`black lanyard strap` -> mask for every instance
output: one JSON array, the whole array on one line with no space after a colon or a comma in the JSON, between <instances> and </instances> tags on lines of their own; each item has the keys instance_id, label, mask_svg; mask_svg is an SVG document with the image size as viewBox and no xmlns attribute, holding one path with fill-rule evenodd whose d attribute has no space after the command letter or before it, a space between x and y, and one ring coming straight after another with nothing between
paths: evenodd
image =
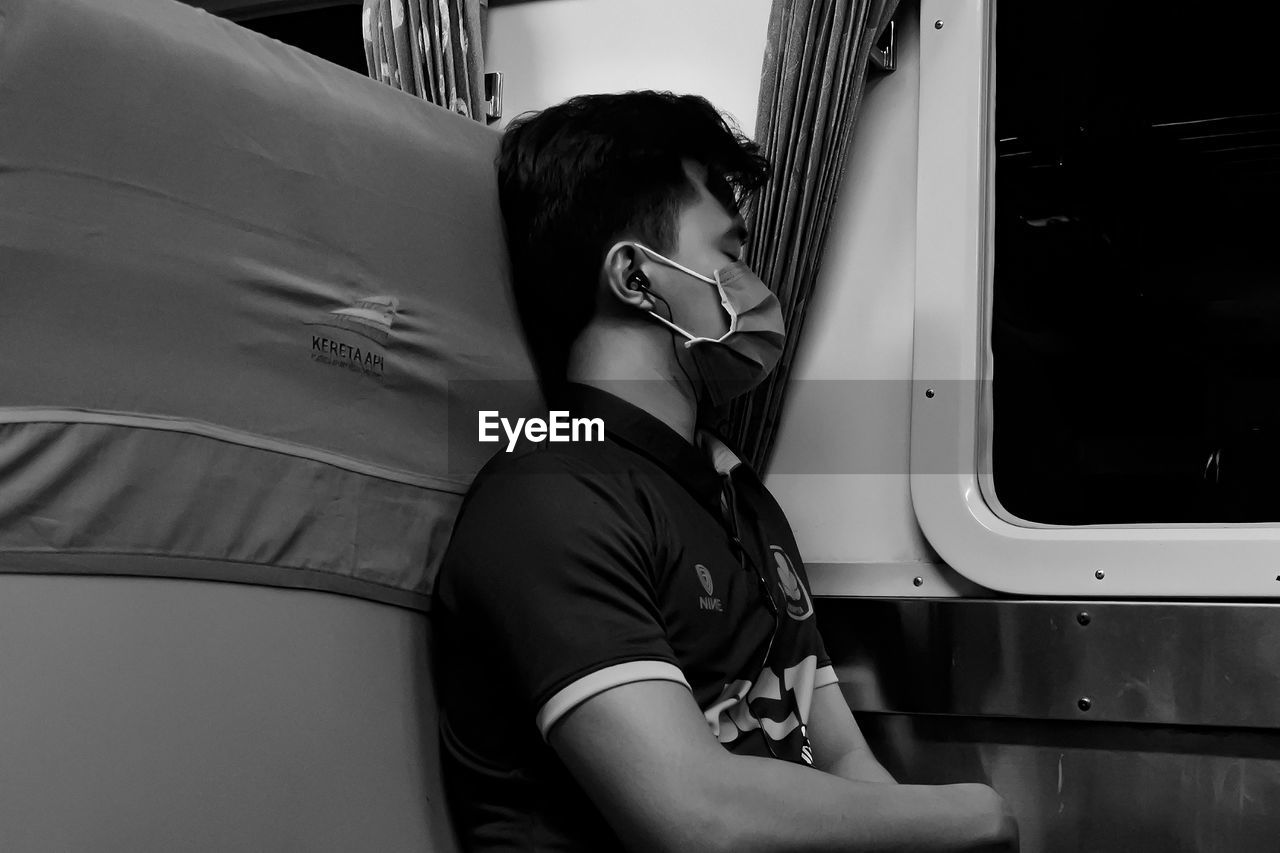
<instances>
[{"instance_id":1,"label":"black lanyard strap","mask_svg":"<svg viewBox=\"0 0 1280 853\"><path fill-rule=\"evenodd\" d=\"M772 587L768 579L742 537L742 527L740 523L739 503L735 486L733 482L733 471L721 474L721 505L722 513L727 524L731 547L735 550L742 568L753 573L757 579L760 593L773 616L777 619L780 611L772 593ZM758 525L755 525L756 538L759 539Z\"/></svg>"}]
</instances>

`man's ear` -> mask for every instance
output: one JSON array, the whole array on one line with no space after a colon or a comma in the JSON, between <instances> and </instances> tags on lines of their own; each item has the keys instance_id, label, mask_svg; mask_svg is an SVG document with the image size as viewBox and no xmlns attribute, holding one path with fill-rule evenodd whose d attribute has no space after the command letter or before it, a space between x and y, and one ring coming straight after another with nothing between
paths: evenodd
<instances>
[{"instance_id":1,"label":"man's ear","mask_svg":"<svg viewBox=\"0 0 1280 853\"><path fill-rule=\"evenodd\" d=\"M606 254L602 271L604 293L627 306L643 310L653 309L654 300L649 291L649 279L643 267L646 263L643 253L630 243L618 242Z\"/></svg>"}]
</instances>

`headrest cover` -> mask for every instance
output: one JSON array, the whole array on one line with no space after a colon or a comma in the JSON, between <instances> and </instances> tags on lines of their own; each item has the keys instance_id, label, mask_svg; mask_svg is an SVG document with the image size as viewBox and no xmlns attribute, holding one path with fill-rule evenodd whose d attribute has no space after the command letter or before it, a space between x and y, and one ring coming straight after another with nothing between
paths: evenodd
<instances>
[{"instance_id":1,"label":"headrest cover","mask_svg":"<svg viewBox=\"0 0 1280 853\"><path fill-rule=\"evenodd\" d=\"M162 572L332 589L418 606L424 602L462 492L494 446L449 440L449 423L482 408L527 413L542 406L510 297L493 162L499 135L479 124L200 11L166 0L0 0L0 268L5 288L0 313L0 564L6 570Z\"/></svg>"}]
</instances>

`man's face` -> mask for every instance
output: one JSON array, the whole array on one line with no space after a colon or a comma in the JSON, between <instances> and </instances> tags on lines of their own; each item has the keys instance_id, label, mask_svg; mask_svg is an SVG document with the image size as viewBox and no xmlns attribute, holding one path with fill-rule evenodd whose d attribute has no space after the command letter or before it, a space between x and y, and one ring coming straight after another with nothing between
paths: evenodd
<instances>
[{"instance_id":1,"label":"man's face","mask_svg":"<svg viewBox=\"0 0 1280 853\"><path fill-rule=\"evenodd\" d=\"M708 190L706 167L686 160L685 169L696 192L694 199L683 206L677 222L675 251L667 256L692 270L710 277L718 270L741 258L746 235L745 224L736 210L729 209ZM718 288L664 265L651 262L645 267L655 292L667 300L674 316L673 321L694 335L716 339L728 332L729 316L721 305ZM660 303L656 312L666 315Z\"/></svg>"}]
</instances>

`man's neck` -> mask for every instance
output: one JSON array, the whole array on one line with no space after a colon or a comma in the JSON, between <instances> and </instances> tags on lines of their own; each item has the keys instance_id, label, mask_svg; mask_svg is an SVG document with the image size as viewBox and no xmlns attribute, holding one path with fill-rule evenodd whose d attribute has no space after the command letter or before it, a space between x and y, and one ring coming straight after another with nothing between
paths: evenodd
<instances>
[{"instance_id":1,"label":"man's neck","mask_svg":"<svg viewBox=\"0 0 1280 853\"><path fill-rule=\"evenodd\" d=\"M672 367L676 370L669 337L620 327L593 323L581 334L572 351L566 377L568 381L591 386L612 394L656 417L688 441L694 443L697 405L693 390L687 380L672 378Z\"/></svg>"}]
</instances>

